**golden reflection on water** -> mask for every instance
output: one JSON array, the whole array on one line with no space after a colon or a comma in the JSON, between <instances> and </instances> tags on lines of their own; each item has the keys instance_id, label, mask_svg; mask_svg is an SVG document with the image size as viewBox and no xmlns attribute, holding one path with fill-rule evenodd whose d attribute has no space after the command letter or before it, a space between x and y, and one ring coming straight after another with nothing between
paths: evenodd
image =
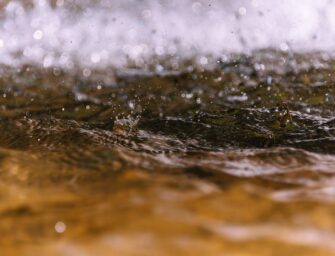
<instances>
[{"instance_id":1,"label":"golden reflection on water","mask_svg":"<svg viewBox=\"0 0 335 256\"><path fill-rule=\"evenodd\" d=\"M221 177L219 182L211 182L210 179L197 177L191 173L178 173L177 169L173 174L129 168L119 173L114 169L118 164L103 173L65 167L44 154L19 152L12 150L2 150L0 198L0 228L2 236L0 243L3 255L168 255L335 255L334 236L335 222L333 217L335 209L333 203L309 200L295 202L274 200L271 196L274 191L282 189L273 182L259 178L246 179L231 176Z\"/></svg>"}]
</instances>

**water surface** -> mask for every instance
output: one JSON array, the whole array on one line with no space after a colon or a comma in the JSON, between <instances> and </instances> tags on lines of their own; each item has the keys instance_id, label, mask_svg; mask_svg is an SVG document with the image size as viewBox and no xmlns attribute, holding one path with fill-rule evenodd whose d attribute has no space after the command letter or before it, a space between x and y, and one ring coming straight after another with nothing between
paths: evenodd
<instances>
[{"instance_id":1,"label":"water surface","mask_svg":"<svg viewBox=\"0 0 335 256\"><path fill-rule=\"evenodd\" d=\"M147 70L137 68L92 70L89 77L75 70L70 71L57 68L42 69L33 65L18 68L2 67L0 85L0 153L1 157L0 186L0 248L5 255L152 255L210 255L335 255L334 189L335 143L335 117L334 62L321 53L291 54L266 49L247 55L237 55L225 60L220 59L211 69L190 68L187 63L179 69Z\"/></svg>"}]
</instances>

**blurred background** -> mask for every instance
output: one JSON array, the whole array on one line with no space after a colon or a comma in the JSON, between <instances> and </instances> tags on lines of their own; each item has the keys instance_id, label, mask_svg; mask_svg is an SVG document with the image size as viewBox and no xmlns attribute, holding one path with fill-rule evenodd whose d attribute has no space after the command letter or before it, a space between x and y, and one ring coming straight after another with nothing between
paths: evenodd
<instances>
[{"instance_id":1,"label":"blurred background","mask_svg":"<svg viewBox=\"0 0 335 256\"><path fill-rule=\"evenodd\" d=\"M334 15L335 3L330 0L322 0L318 1L308 0L301 2L285 0L275 1L248 0L226 1L207 0L201 1L153 1L149 0L133 1L109 0L93 1L59 0L55 1L40 0L28 1L1 1L0 50L0 63L13 66L25 63L32 63L48 67L52 66L71 67L75 65L99 67L109 66L122 67L132 62L142 67L148 59L165 57L174 58L195 58L196 62L204 65L208 56L220 57L226 53L235 52L249 53L256 49L272 48L288 51L332 50L335 37Z\"/></svg>"}]
</instances>

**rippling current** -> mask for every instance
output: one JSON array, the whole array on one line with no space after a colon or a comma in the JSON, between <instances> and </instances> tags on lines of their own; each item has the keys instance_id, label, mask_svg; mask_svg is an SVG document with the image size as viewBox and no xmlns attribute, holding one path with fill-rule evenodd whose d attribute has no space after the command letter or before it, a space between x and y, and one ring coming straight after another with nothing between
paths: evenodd
<instances>
[{"instance_id":1,"label":"rippling current","mask_svg":"<svg viewBox=\"0 0 335 256\"><path fill-rule=\"evenodd\" d=\"M334 0L279 1L263 0L49 0L2 0L0 7L0 256L147 256L196 255L255 256L299 255L308 256L335 256L335 58L333 53L335 36Z\"/></svg>"},{"instance_id":2,"label":"rippling current","mask_svg":"<svg viewBox=\"0 0 335 256\"><path fill-rule=\"evenodd\" d=\"M174 70L154 71L134 69L92 71L90 76L57 68L42 69L32 66L18 68L2 67L0 81L0 234L0 248L5 255L153 255L202 255L270 255L335 255L335 188L335 110L334 62L320 53L288 54L267 49L248 55L237 55L225 60L219 60L212 69L189 68Z\"/></svg>"}]
</instances>

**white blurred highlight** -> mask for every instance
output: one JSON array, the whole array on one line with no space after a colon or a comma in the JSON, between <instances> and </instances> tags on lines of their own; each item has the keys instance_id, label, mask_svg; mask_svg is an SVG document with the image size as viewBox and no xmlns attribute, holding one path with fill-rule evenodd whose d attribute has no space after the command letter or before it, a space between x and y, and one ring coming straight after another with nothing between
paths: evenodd
<instances>
[{"instance_id":1,"label":"white blurred highlight","mask_svg":"<svg viewBox=\"0 0 335 256\"><path fill-rule=\"evenodd\" d=\"M282 0L196 0L172 0L168 1L146 0L122 0L80 1L75 0L69 1L57 0L54 8L45 0L35 0L33 8L24 8L19 1L10 1L0 13L0 64L18 66L27 63L46 67L55 66L64 68L83 67L104 67L109 66L121 68L131 61L140 66L155 56L177 57L181 59L197 57L201 66L205 64L205 56L219 56L228 52L249 52L255 49L266 48L275 48L285 51L330 51L334 49L335 31L335 2L327 0L306 0L302 1Z\"/></svg>"}]
</instances>

